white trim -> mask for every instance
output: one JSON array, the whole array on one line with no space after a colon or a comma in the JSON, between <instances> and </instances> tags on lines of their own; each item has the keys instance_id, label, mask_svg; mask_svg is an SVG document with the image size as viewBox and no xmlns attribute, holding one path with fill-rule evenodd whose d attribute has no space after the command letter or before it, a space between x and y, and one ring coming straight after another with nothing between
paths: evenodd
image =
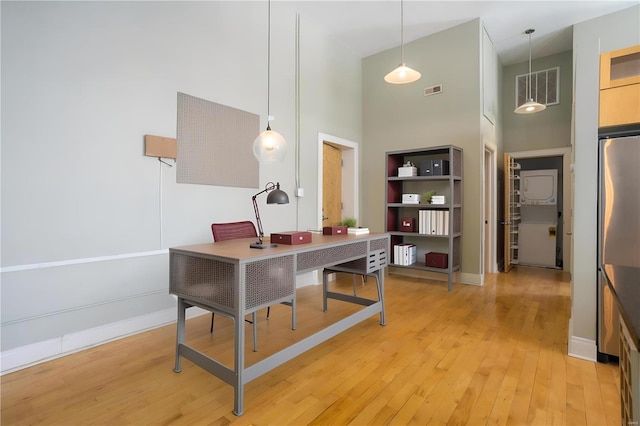
<instances>
[{"instance_id":1,"label":"white trim","mask_svg":"<svg viewBox=\"0 0 640 426\"><path fill-rule=\"evenodd\" d=\"M484 146L483 154L488 151L489 155L489 159L492 163L489 172L490 180L489 194L483 194L483 220L488 220L489 246L489 253L484 253L484 243L482 249L483 256L482 259L482 267L483 275L487 273L495 273L498 271L497 266L497 178L497 146L490 140L485 137L483 138ZM484 217L485 208L484 203L489 198L490 209L488 218ZM483 170L483 180L488 172L484 169L485 163L485 156L483 155L483 160L482 164ZM491 266L491 270L485 271L483 266L488 262ZM481 223L481 229L485 229L484 223ZM483 192L487 185L485 182L483 185ZM484 256L489 256L486 263ZM487 236L483 235L482 242Z\"/></svg>"},{"instance_id":2,"label":"white trim","mask_svg":"<svg viewBox=\"0 0 640 426\"><path fill-rule=\"evenodd\" d=\"M425 279L447 282L448 276L446 272L445 273L435 272L409 268L397 268L390 264L388 268L388 273L403 276ZM453 279L453 284L463 284L468 285L483 286L484 283L482 274L463 273L458 271L459 272L454 272Z\"/></svg>"},{"instance_id":3,"label":"white trim","mask_svg":"<svg viewBox=\"0 0 640 426\"><path fill-rule=\"evenodd\" d=\"M479 286L483 286L483 275L481 274L475 274L459 272L458 275L458 282L462 284Z\"/></svg>"},{"instance_id":4,"label":"white trim","mask_svg":"<svg viewBox=\"0 0 640 426\"><path fill-rule=\"evenodd\" d=\"M568 355L572 357L595 362L597 361L597 346L595 340L578 337L573 335L573 318L569 319L568 336Z\"/></svg>"},{"instance_id":5,"label":"white trim","mask_svg":"<svg viewBox=\"0 0 640 426\"><path fill-rule=\"evenodd\" d=\"M594 340L587 339L574 336L570 336L568 351L568 355L577 358L589 361L595 362L597 358L596 357L597 350L596 343Z\"/></svg>"},{"instance_id":6,"label":"white trim","mask_svg":"<svg viewBox=\"0 0 640 426\"><path fill-rule=\"evenodd\" d=\"M164 310L96 327L28 345L7 350L0 353L0 374L5 374L74 353L135 334L176 322L177 314L177 308L170 308ZM208 313L208 311L195 307L187 310L187 318L191 318Z\"/></svg>"},{"instance_id":7,"label":"white trim","mask_svg":"<svg viewBox=\"0 0 640 426\"><path fill-rule=\"evenodd\" d=\"M74 259L59 261L11 266L9 266L0 268L0 273L13 272L29 270L49 268L72 265L117 260L131 258L151 256L166 254L168 253L168 249L131 253L116 255Z\"/></svg>"}]
</instances>

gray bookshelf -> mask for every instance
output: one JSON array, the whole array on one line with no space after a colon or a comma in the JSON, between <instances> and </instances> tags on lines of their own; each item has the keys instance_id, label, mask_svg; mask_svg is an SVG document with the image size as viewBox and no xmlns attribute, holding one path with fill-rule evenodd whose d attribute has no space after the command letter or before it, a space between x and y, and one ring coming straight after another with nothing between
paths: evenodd
<instances>
[{"instance_id":1,"label":"gray bookshelf","mask_svg":"<svg viewBox=\"0 0 640 426\"><path fill-rule=\"evenodd\" d=\"M460 270L462 229L463 171L463 149L452 145L386 152L385 231L391 235L391 259L390 266L394 268L420 270L448 274L448 290L452 291L453 273ZM399 265L400 259L396 258L394 247L403 244L415 245L417 254L415 263L408 265ZM426 265L426 256L428 252L447 254L447 261L443 268ZM445 197L445 204L428 204L423 194L435 190L437 195ZM411 162L417 169L416 176L398 176L398 169ZM403 194L419 194L419 204L403 203ZM440 168L439 174L433 175L436 163ZM413 222L413 230L402 225ZM426 229L427 217L430 227ZM449 169L442 170L446 164ZM436 225L432 222L435 217Z\"/></svg>"}]
</instances>

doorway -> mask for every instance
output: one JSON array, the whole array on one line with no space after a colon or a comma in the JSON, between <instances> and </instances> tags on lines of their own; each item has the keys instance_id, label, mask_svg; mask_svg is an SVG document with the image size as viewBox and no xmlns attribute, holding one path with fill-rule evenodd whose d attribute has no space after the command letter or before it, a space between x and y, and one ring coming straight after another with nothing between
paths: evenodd
<instances>
[{"instance_id":1,"label":"doorway","mask_svg":"<svg viewBox=\"0 0 640 426\"><path fill-rule=\"evenodd\" d=\"M318 199L317 224L319 230L324 226L335 225L327 222L336 220L330 217L324 212L336 215L328 211L329 207L325 207L325 194L333 194L326 200L332 200L337 193L341 193L341 212L338 222L347 217L352 217L359 221L358 210L358 161L359 155L357 143L342 138L322 133L318 133ZM340 159L341 167L334 167L336 160L334 155ZM325 153L331 153L327 161L325 165ZM324 176L333 174L338 176ZM341 186L336 189L336 185Z\"/></svg>"},{"instance_id":2,"label":"doorway","mask_svg":"<svg viewBox=\"0 0 640 426\"><path fill-rule=\"evenodd\" d=\"M553 231L556 242L556 268L570 272L571 264L571 243L572 215L572 190L570 174L571 148L562 148L508 153L507 155L523 169L556 169L558 173L558 206L554 212L556 223L556 227ZM509 271L507 267L510 254L514 249L510 246L509 239L505 237L504 257L505 261L505 272ZM540 211L530 212L520 212L523 222L527 221L527 215L538 215ZM509 200L508 187L505 183L504 200ZM510 219L505 216L504 226L509 226ZM533 222L540 222L539 218L532 216ZM546 227L547 232L550 232L550 228ZM506 229L505 234L510 233Z\"/></svg>"}]
</instances>

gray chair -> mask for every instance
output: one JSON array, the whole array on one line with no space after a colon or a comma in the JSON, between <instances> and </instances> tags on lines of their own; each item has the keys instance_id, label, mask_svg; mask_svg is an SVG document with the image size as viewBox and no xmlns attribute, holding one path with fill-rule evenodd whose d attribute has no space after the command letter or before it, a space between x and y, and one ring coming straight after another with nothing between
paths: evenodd
<instances>
[{"instance_id":1,"label":"gray chair","mask_svg":"<svg viewBox=\"0 0 640 426\"><path fill-rule=\"evenodd\" d=\"M244 238L257 238L258 236L255 226L252 221L238 221L240 222L214 223L211 226L214 242L218 242L228 240ZM252 320L245 319L245 321L253 325L253 335L254 351L257 351L257 331L256 312L252 312ZM284 302L282 303L292 307L292 329L295 329L295 298L290 302ZM213 333L215 313L212 313L210 332ZM269 319L270 311L270 307L267 307L267 319Z\"/></svg>"}]
</instances>

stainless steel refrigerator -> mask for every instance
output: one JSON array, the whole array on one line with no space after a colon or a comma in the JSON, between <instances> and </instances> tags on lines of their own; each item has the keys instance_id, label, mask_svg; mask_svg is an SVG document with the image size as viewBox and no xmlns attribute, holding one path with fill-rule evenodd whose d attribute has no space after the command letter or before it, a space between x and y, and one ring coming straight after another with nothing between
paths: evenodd
<instances>
[{"instance_id":1,"label":"stainless steel refrigerator","mask_svg":"<svg viewBox=\"0 0 640 426\"><path fill-rule=\"evenodd\" d=\"M599 129L598 190L598 287L597 291L598 311L597 334L598 360L606 362L612 357L619 357L619 319L617 306L603 276L602 265L607 264L640 267L640 124Z\"/></svg>"}]
</instances>

